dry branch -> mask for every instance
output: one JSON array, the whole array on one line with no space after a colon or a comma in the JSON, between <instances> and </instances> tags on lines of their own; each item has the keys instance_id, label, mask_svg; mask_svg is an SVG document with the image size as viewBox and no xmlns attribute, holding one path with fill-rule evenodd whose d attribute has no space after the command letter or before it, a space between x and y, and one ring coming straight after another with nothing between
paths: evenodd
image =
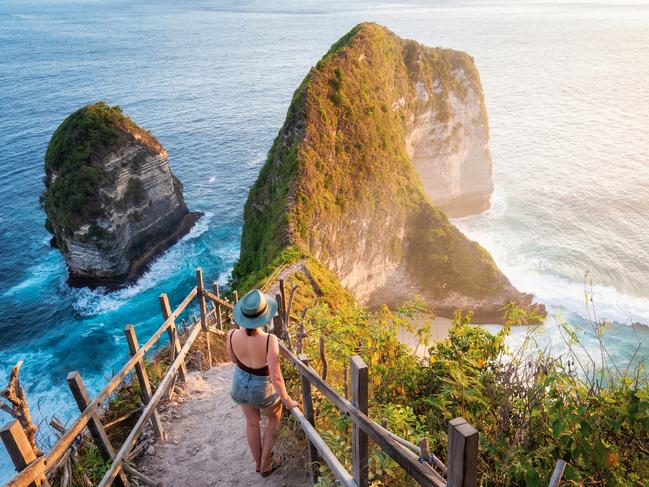
<instances>
[{"instance_id":1,"label":"dry branch","mask_svg":"<svg viewBox=\"0 0 649 487\"><path fill-rule=\"evenodd\" d=\"M19 377L20 369L24 363L21 359L11 370L8 384L6 389L0 391L0 396L6 400L9 404L5 402L0 402L0 408L19 421L24 430L29 442L38 458L43 455L36 443L35 436L38 428L33 422L25 394L20 382Z\"/></svg>"},{"instance_id":2,"label":"dry branch","mask_svg":"<svg viewBox=\"0 0 649 487\"><path fill-rule=\"evenodd\" d=\"M328 364L326 356L325 345L325 338L324 336L320 336L320 355L322 366L322 371L321 376L323 381L326 381L328 369Z\"/></svg>"}]
</instances>

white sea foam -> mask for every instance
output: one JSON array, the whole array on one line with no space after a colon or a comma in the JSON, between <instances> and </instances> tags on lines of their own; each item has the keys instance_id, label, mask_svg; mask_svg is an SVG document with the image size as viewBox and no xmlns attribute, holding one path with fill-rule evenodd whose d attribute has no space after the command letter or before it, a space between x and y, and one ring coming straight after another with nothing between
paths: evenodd
<instances>
[{"instance_id":1,"label":"white sea foam","mask_svg":"<svg viewBox=\"0 0 649 487\"><path fill-rule=\"evenodd\" d=\"M113 292L107 292L105 288L99 288L95 289L83 288L71 291L76 294L73 307L82 316L91 316L105 312L117 310L133 298L151 289L158 287L160 283L171 278L181 270L184 262L193 253L188 246L191 241L197 239L209 229L209 224L214 213L208 212L196 223L189 233L164 254L153 262L148 270L133 284Z\"/></svg>"},{"instance_id":2,"label":"white sea foam","mask_svg":"<svg viewBox=\"0 0 649 487\"><path fill-rule=\"evenodd\" d=\"M533 293L538 301L543 303L560 306L586 319L589 318L587 310L585 293L586 289L585 284L572 281L549 274L542 274L527 269L504 267L503 270L517 288L523 291ZM595 285L588 289L593 303L599 319L605 319L628 325L638 322L649 325L649 299L640 297L626 295L611 287L599 285Z\"/></svg>"}]
</instances>

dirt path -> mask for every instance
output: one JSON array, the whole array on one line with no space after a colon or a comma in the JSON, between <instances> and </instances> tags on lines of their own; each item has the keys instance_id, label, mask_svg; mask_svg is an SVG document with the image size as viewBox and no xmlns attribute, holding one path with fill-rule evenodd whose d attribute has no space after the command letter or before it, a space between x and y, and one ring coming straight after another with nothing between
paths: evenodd
<instances>
[{"instance_id":1,"label":"dirt path","mask_svg":"<svg viewBox=\"0 0 649 487\"><path fill-rule=\"evenodd\" d=\"M304 469L284 462L281 468L265 479L255 472L255 466L247 447L242 413L229 396L233 364L216 366L204 374L205 379L198 373L191 373L183 396L162 414L167 440L155 444L138 464L138 469L153 480L160 482L164 487L181 486L204 487L211 486L286 486L295 487L307 486Z\"/></svg>"}]
</instances>

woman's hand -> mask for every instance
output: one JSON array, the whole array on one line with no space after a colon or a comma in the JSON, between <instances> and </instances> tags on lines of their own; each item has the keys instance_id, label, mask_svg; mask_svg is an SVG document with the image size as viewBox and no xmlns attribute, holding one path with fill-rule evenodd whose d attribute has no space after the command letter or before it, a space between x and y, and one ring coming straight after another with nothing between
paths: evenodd
<instances>
[{"instance_id":1,"label":"woman's hand","mask_svg":"<svg viewBox=\"0 0 649 487\"><path fill-rule=\"evenodd\" d=\"M285 402L284 400L284 405L287 410L290 410L299 406L299 405L297 402L290 398L288 398Z\"/></svg>"}]
</instances>

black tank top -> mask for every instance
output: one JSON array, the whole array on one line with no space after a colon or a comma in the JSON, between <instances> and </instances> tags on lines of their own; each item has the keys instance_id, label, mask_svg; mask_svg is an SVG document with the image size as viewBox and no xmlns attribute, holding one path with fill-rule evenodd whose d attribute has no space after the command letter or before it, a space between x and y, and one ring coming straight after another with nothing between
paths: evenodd
<instances>
[{"instance_id":1,"label":"black tank top","mask_svg":"<svg viewBox=\"0 0 649 487\"><path fill-rule=\"evenodd\" d=\"M270 376L268 364L262 367L258 368L252 368L247 366L240 361L234 351L232 344L232 336L234 332L232 332L229 339L230 343L230 348L236 360L237 366L244 371L256 376ZM269 342L270 334L267 335L266 352L267 357Z\"/></svg>"}]
</instances>

